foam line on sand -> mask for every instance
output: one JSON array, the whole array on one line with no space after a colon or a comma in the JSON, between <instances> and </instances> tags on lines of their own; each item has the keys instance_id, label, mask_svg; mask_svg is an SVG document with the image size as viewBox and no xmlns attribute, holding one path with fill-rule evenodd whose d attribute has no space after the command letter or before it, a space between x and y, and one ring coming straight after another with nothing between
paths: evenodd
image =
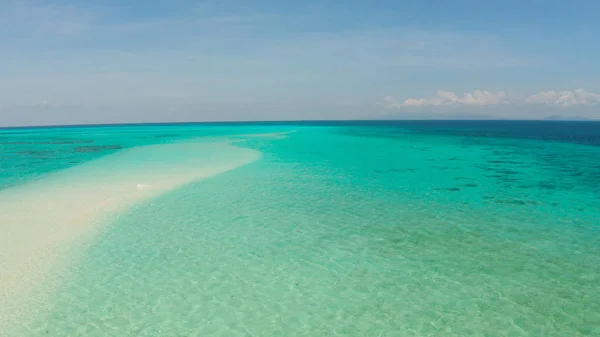
<instances>
[{"instance_id":1,"label":"foam line on sand","mask_svg":"<svg viewBox=\"0 0 600 337\"><path fill-rule=\"evenodd\" d=\"M81 165L48 175L34 182L0 191L0 293L0 337L23 315L31 315L40 300L30 299L33 288L38 288L67 261L71 259L70 247L93 234L97 220L108 214L124 210L135 204L159 195L188 183L219 174L254 161L261 157L260 152L223 143L209 143L202 142L143 146L124 150Z\"/></svg>"}]
</instances>

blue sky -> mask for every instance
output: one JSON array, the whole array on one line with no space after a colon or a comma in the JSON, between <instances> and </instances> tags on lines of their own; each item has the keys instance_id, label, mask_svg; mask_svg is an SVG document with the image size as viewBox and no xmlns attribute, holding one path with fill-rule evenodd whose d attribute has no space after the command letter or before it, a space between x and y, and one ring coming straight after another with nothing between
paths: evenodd
<instances>
[{"instance_id":1,"label":"blue sky","mask_svg":"<svg viewBox=\"0 0 600 337\"><path fill-rule=\"evenodd\" d=\"M377 118L383 116L419 117L490 114L504 118L537 118L552 114L600 117L600 46L598 42L600 1L511 0L499 1L464 0L448 1L197 1L177 0L165 1L1 0L0 5L0 125L225 120Z\"/></svg>"}]
</instances>

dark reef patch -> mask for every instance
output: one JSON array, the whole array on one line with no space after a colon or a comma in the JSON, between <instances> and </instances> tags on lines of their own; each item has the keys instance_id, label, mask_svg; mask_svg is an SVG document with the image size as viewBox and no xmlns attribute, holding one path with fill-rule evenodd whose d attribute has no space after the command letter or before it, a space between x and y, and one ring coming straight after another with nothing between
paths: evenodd
<instances>
[{"instance_id":1,"label":"dark reef patch","mask_svg":"<svg viewBox=\"0 0 600 337\"><path fill-rule=\"evenodd\" d=\"M556 185L550 182L549 182L544 181L539 183L538 187L542 189L556 189L557 187Z\"/></svg>"},{"instance_id":2,"label":"dark reef patch","mask_svg":"<svg viewBox=\"0 0 600 337\"><path fill-rule=\"evenodd\" d=\"M53 153L53 151L41 150L22 150L24 151L19 151L15 153L22 155L39 156L44 156Z\"/></svg>"},{"instance_id":3,"label":"dark reef patch","mask_svg":"<svg viewBox=\"0 0 600 337\"><path fill-rule=\"evenodd\" d=\"M494 164L507 164L516 165L523 164L523 162L510 160L489 160L486 162Z\"/></svg>"},{"instance_id":4,"label":"dark reef patch","mask_svg":"<svg viewBox=\"0 0 600 337\"><path fill-rule=\"evenodd\" d=\"M434 188L434 190L439 191L450 191L454 192L459 191L462 189L455 187L451 188Z\"/></svg>"},{"instance_id":5,"label":"dark reef patch","mask_svg":"<svg viewBox=\"0 0 600 337\"><path fill-rule=\"evenodd\" d=\"M123 149L121 145L105 145L103 146L79 146L75 148L74 149L75 152L81 152L79 153L86 152L99 152L109 150Z\"/></svg>"},{"instance_id":6,"label":"dark reef patch","mask_svg":"<svg viewBox=\"0 0 600 337\"><path fill-rule=\"evenodd\" d=\"M519 174L519 172L517 171L512 170L508 169L496 169L495 172L506 175L512 175Z\"/></svg>"}]
</instances>

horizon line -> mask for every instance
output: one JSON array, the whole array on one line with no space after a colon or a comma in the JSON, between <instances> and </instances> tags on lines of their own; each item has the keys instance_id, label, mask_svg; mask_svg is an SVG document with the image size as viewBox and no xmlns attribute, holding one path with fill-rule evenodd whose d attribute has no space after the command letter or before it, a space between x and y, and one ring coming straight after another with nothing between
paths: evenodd
<instances>
[{"instance_id":1,"label":"horizon line","mask_svg":"<svg viewBox=\"0 0 600 337\"><path fill-rule=\"evenodd\" d=\"M201 121L179 122L135 122L113 123L54 124L36 125L0 126L0 130L27 129L64 128L101 127L130 126L158 126L181 125L210 125L245 124L276 124L319 123L370 122L437 122L441 121L454 122L471 122L475 121L480 122L556 122L577 123L600 122L600 119L586 119L582 120L574 119L516 119L452 119L430 118L432 119L363 119L331 120L272 120L250 121L238 120L240 121Z\"/></svg>"}]
</instances>

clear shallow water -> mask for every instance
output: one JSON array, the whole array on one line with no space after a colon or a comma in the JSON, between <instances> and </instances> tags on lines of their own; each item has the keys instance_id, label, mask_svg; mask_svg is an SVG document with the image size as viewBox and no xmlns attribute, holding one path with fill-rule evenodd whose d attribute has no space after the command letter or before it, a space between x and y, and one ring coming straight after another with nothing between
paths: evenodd
<instances>
[{"instance_id":1,"label":"clear shallow water","mask_svg":"<svg viewBox=\"0 0 600 337\"><path fill-rule=\"evenodd\" d=\"M473 336L600 336L600 187L600 125L591 123L459 122L358 123L146 126L13 130L1 133L4 194L19 186L26 186L71 166L79 166L102 157L106 163L124 148L163 143L234 141L233 146L261 152L262 158L207 179L199 180L134 205L124 211L98 216L98 229L92 237L74 245L65 266L55 270L57 282L39 284L31 294L48 296L10 331L16 336ZM293 131L287 135L254 137L249 135Z\"/></svg>"}]
</instances>

